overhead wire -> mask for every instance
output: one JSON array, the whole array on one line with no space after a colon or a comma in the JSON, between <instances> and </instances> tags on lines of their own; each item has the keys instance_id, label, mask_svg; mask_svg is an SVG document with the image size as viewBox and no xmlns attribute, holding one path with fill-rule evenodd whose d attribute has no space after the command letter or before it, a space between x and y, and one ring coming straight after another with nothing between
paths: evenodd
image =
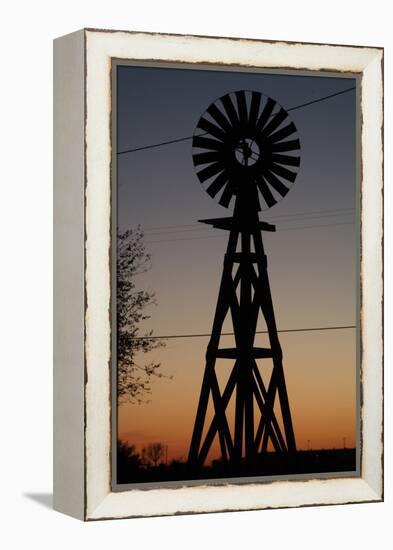
<instances>
[{"instance_id":1,"label":"overhead wire","mask_svg":"<svg viewBox=\"0 0 393 550\"><path fill-rule=\"evenodd\" d=\"M168 235L176 233L212 232L212 227L201 226L201 224L194 224L189 226L174 226L167 228L158 228L154 230L145 230L142 227L143 236L148 237L158 235ZM345 216L352 216L355 214L355 210L350 212L325 214L313 215L305 215L285 220L281 220L280 223L288 223L300 221L309 221L326 218L333 218ZM266 218L265 221L273 222L276 219Z\"/></svg>"},{"instance_id":2,"label":"overhead wire","mask_svg":"<svg viewBox=\"0 0 393 550\"><path fill-rule=\"evenodd\" d=\"M328 209L312 211L300 212L286 214L272 215L271 213L267 213L266 220L272 221L277 219L290 218L294 218L298 217L304 220L304 216L308 216L320 214L324 215L325 214L338 215L343 215L350 214L356 210L353 208L336 208L334 209ZM146 234L149 232L154 231L170 229L183 228L196 227L200 227L200 223L196 223L192 224L179 224L175 225L155 226L142 226L143 233ZM285 222L288 220L282 220Z\"/></svg>"},{"instance_id":3,"label":"overhead wire","mask_svg":"<svg viewBox=\"0 0 393 550\"><path fill-rule=\"evenodd\" d=\"M158 143L141 146L132 148L117 152L117 155L121 155L154 148L162 146L168 145L185 141L192 139L195 136L184 136L186 137L176 138L171 140L163 141ZM312 100L306 102L286 109L287 112L292 111L335 97L349 92L356 89L356 86L354 86L349 88ZM198 134L198 136L202 136L207 134L208 132ZM272 114L271 117L275 117L275 114Z\"/></svg>"},{"instance_id":4,"label":"overhead wire","mask_svg":"<svg viewBox=\"0 0 393 550\"><path fill-rule=\"evenodd\" d=\"M343 325L341 326L333 326L311 327L307 327L284 329L277 329L277 333L286 333L305 332L324 331L339 330L356 329L358 325ZM168 339L193 338L210 337L211 333L195 333L193 334L182 334L168 335L146 336L134 337L133 340L146 339ZM220 336L233 336L235 332L223 332ZM256 334L268 334L267 330L263 331L256 331L255 335Z\"/></svg>"},{"instance_id":5,"label":"overhead wire","mask_svg":"<svg viewBox=\"0 0 393 550\"><path fill-rule=\"evenodd\" d=\"M152 244L168 242L183 241L209 239L223 238L226 236L223 234L219 235L214 234L210 235L194 237L184 237L169 239L163 239L150 241L148 240L145 241L146 244ZM301 230L318 228L331 227L346 225L354 225L355 222L338 222L340 223L326 224L316 224L308 226L293 227L281 228L276 230L276 232L287 231Z\"/></svg>"}]
</instances>

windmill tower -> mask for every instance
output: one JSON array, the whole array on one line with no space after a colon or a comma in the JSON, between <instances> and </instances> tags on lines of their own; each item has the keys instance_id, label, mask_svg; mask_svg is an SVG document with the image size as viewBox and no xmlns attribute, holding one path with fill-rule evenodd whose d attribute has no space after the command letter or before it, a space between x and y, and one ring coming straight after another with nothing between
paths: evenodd
<instances>
[{"instance_id":1,"label":"windmill tower","mask_svg":"<svg viewBox=\"0 0 393 550\"><path fill-rule=\"evenodd\" d=\"M271 207L284 197L295 180L300 161L296 153L300 148L295 125L288 121L288 113L273 100L258 92L242 90L225 95L211 104L199 121L193 140L193 159L198 178L209 195L225 207L233 206L233 216L199 221L229 234L220 287L210 340L207 347L205 368L188 458L189 467L196 474L204 464L215 440L218 441L222 460L235 473L242 464L253 465L270 447L281 454L297 451L283 368L283 358L276 325L262 236L262 231L275 231L275 226L259 220L259 212ZM235 347L226 348L219 345L225 319L232 323ZM232 366L224 388L220 388L217 359L231 360ZM269 347L258 346L256 331L259 319L265 322L269 340ZM269 378L259 364L267 361L273 366ZM210 401L214 412L210 419L207 414ZM229 403L234 402L234 415L229 415Z\"/></svg>"}]
</instances>

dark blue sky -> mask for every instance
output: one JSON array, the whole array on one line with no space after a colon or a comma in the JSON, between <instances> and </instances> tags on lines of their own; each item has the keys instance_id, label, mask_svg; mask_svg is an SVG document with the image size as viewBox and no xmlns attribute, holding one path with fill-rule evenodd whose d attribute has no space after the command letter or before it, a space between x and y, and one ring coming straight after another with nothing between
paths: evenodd
<instances>
[{"instance_id":1,"label":"dark blue sky","mask_svg":"<svg viewBox=\"0 0 393 550\"><path fill-rule=\"evenodd\" d=\"M286 197L263 215L277 224L277 233L264 236L269 257L273 290L277 288L276 308L280 308L281 317L296 326L300 308L305 324L326 323L344 324L355 319L356 230L353 224L356 192L356 94L351 92L291 112L290 116L297 126L301 145L301 165L297 179ZM153 268L145 280L157 293L158 307L153 311L158 323L177 331L184 328L202 330L209 329L226 241L224 233L197 224L197 219L230 215L229 211L207 195L196 176L192 160L191 140L118 156L118 222L121 229L141 224L146 231L145 240L153 258ZM356 79L180 69L168 69L122 66L118 68L118 151L192 135L200 116L215 99L231 91L244 88L259 91L273 98L286 109L354 86ZM188 292L206 295L206 321L194 327L186 307L177 316L171 308L171 291L175 280L177 293L185 299ZM321 295L327 297L331 306L328 310L317 302ZM328 226L290 231L289 227ZM302 295L302 289L307 290L307 300Z\"/></svg>"},{"instance_id":2,"label":"dark blue sky","mask_svg":"<svg viewBox=\"0 0 393 550\"><path fill-rule=\"evenodd\" d=\"M306 76L289 76L254 73L174 69L164 69L122 66L118 68L118 151L191 135L201 115L212 101L230 91L241 89L257 90L273 98L286 109L355 85L354 79ZM298 129L301 142L302 167L296 185L300 188L292 190L283 203L273 208L272 214L353 207L354 189L348 182L354 183L355 151L355 91L296 111L290 114ZM200 188L192 163L191 140L189 141L119 156L119 181L122 187L119 197L119 222L121 226L141 222L147 226L191 223L201 217L213 215L227 215L227 211L213 202Z\"/></svg>"}]
</instances>

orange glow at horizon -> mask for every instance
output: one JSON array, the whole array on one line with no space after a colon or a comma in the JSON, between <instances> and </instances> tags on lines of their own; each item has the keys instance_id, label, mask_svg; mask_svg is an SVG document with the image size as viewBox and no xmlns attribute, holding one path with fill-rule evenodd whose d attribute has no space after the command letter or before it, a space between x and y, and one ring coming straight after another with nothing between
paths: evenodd
<instances>
[{"instance_id":1,"label":"orange glow at horizon","mask_svg":"<svg viewBox=\"0 0 393 550\"><path fill-rule=\"evenodd\" d=\"M356 330L350 329L341 331L281 334L280 339L284 354L284 368L296 440L298 449L351 448L356 447ZM136 446L138 451L150 442L161 442L168 447L168 461L187 459L204 367L204 357L207 338L169 340L167 347L159 350L156 357L151 353L151 359L157 359L161 362L164 374L173 376L172 380L162 378L153 382L151 401L143 404L121 404L118 409L118 435L120 439ZM233 365L232 361L221 360L215 365L221 388ZM261 360L259 364L261 375L266 378L269 374L268 360ZM208 461L219 456L217 437L208 457ZM228 406L229 423L233 426L233 407ZM229 337L222 337L223 346L227 342Z\"/></svg>"}]
</instances>

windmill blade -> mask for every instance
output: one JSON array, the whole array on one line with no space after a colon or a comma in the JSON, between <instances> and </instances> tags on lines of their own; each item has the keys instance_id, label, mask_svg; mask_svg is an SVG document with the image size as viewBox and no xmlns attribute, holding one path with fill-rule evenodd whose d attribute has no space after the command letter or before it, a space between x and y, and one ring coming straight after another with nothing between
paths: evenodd
<instances>
[{"instance_id":1,"label":"windmill blade","mask_svg":"<svg viewBox=\"0 0 393 550\"><path fill-rule=\"evenodd\" d=\"M194 166L198 166L204 164L215 162L220 160L221 156L219 152L215 151L209 151L211 152L198 153L193 155Z\"/></svg>"},{"instance_id":2,"label":"windmill blade","mask_svg":"<svg viewBox=\"0 0 393 550\"><path fill-rule=\"evenodd\" d=\"M225 111L232 125L232 126L236 126L238 123L238 116L236 112L235 108L229 94L227 94L221 98L221 101Z\"/></svg>"},{"instance_id":3,"label":"windmill blade","mask_svg":"<svg viewBox=\"0 0 393 550\"><path fill-rule=\"evenodd\" d=\"M228 181L228 175L226 171L224 171L216 177L210 185L206 188L206 191L213 199L216 195Z\"/></svg>"},{"instance_id":4,"label":"windmill blade","mask_svg":"<svg viewBox=\"0 0 393 550\"><path fill-rule=\"evenodd\" d=\"M220 128L202 117L199 121L197 127L203 130L219 140L224 141L226 137L226 133Z\"/></svg>"},{"instance_id":5,"label":"windmill blade","mask_svg":"<svg viewBox=\"0 0 393 550\"><path fill-rule=\"evenodd\" d=\"M245 92L244 90L241 91L237 91L235 94L236 96L239 115L239 121L241 125L246 125L248 121L248 117Z\"/></svg>"},{"instance_id":6,"label":"windmill blade","mask_svg":"<svg viewBox=\"0 0 393 550\"><path fill-rule=\"evenodd\" d=\"M272 154L271 156L271 160L275 163L281 164L289 166L293 166L297 167L300 166L300 157L289 156L289 155Z\"/></svg>"},{"instance_id":7,"label":"windmill blade","mask_svg":"<svg viewBox=\"0 0 393 550\"><path fill-rule=\"evenodd\" d=\"M256 183L260 192L268 207L271 207L276 204L276 200L270 190L264 179L260 176L258 176L256 180Z\"/></svg>"},{"instance_id":8,"label":"windmill blade","mask_svg":"<svg viewBox=\"0 0 393 550\"><path fill-rule=\"evenodd\" d=\"M270 168L271 172L280 176L292 182L294 182L296 178L297 174L277 164L273 163Z\"/></svg>"},{"instance_id":9,"label":"windmill blade","mask_svg":"<svg viewBox=\"0 0 393 550\"><path fill-rule=\"evenodd\" d=\"M225 188L219 201L219 204L225 207L228 207L231 199L234 194L234 186L233 181L229 180Z\"/></svg>"},{"instance_id":10,"label":"windmill blade","mask_svg":"<svg viewBox=\"0 0 393 550\"><path fill-rule=\"evenodd\" d=\"M224 145L223 142L204 137L200 136L194 136L193 139L193 147L211 150L215 150L219 151L223 149Z\"/></svg>"},{"instance_id":11,"label":"windmill blade","mask_svg":"<svg viewBox=\"0 0 393 550\"><path fill-rule=\"evenodd\" d=\"M228 120L215 104L213 103L207 110L207 112L224 131L229 132L231 131L232 127L229 121Z\"/></svg>"},{"instance_id":12,"label":"windmill blade","mask_svg":"<svg viewBox=\"0 0 393 550\"><path fill-rule=\"evenodd\" d=\"M288 113L282 108L281 107L277 114L272 115L271 119L268 124L264 127L262 133L264 136L268 136L274 132L287 117Z\"/></svg>"},{"instance_id":13,"label":"windmill blade","mask_svg":"<svg viewBox=\"0 0 393 550\"><path fill-rule=\"evenodd\" d=\"M203 169L199 172L197 174L198 177L202 183L210 178L215 175L224 170L224 166L221 163L217 162L215 163L210 165Z\"/></svg>"},{"instance_id":14,"label":"windmill blade","mask_svg":"<svg viewBox=\"0 0 393 550\"><path fill-rule=\"evenodd\" d=\"M297 130L293 122L291 122L291 123L275 133L269 136L269 140L274 143L280 141L296 132Z\"/></svg>"},{"instance_id":15,"label":"windmill blade","mask_svg":"<svg viewBox=\"0 0 393 550\"><path fill-rule=\"evenodd\" d=\"M270 98L267 98L267 100L263 110L258 120L256 125L259 131L261 131L268 120L276 104L276 102Z\"/></svg>"},{"instance_id":16,"label":"windmill blade","mask_svg":"<svg viewBox=\"0 0 393 550\"><path fill-rule=\"evenodd\" d=\"M284 185L271 171L265 171L264 176L265 180L283 197L286 195L289 190L289 188Z\"/></svg>"},{"instance_id":17,"label":"windmill blade","mask_svg":"<svg viewBox=\"0 0 393 550\"><path fill-rule=\"evenodd\" d=\"M249 123L251 127L255 126L259 112L260 107L261 95L260 93L256 92L252 91L249 119Z\"/></svg>"},{"instance_id":18,"label":"windmill blade","mask_svg":"<svg viewBox=\"0 0 393 550\"><path fill-rule=\"evenodd\" d=\"M279 143L275 143L270 146L271 150L274 152L286 152L298 150L300 149L300 144L299 139L294 139L296 140L291 140Z\"/></svg>"}]
</instances>

